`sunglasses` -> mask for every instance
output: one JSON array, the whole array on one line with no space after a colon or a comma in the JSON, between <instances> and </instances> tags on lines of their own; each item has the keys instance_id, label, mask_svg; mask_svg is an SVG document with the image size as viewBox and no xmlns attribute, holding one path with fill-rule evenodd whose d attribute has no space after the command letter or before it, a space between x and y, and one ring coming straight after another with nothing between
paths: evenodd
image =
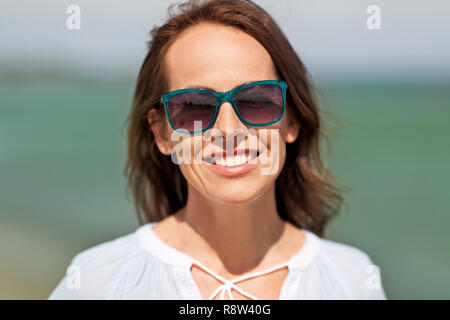
<instances>
[{"instance_id":1,"label":"sunglasses","mask_svg":"<svg viewBox=\"0 0 450 320\"><path fill-rule=\"evenodd\" d=\"M285 108L286 100L287 82L280 80L264 80L246 83L226 92L216 92L211 90L205 89L190 88L177 90L166 93L161 96L161 103L163 103L166 115L171 126L175 130L180 132L193 134L203 132L212 127L215 122L219 112L221 104L226 101L230 102L234 110L240 121L249 126L254 126L259 127L274 124L282 118ZM200 131L197 127L198 121L201 121ZM196 126L194 129L194 122L196 122Z\"/></svg>"}]
</instances>

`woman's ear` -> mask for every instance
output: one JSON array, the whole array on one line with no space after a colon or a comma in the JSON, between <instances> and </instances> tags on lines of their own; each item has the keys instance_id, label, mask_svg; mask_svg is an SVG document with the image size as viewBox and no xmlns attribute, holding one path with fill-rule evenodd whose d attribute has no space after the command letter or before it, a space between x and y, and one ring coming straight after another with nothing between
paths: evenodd
<instances>
[{"instance_id":1,"label":"woman's ear","mask_svg":"<svg viewBox=\"0 0 450 320\"><path fill-rule=\"evenodd\" d=\"M171 155L171 146L170 142L168 138L169 135L167 131L167 127L164 123L164 117L159 117L157 108L152 108L148 113L147 120L154 135L157 146L160 152L166 155Z\"/></svg>"},{"instance_id":2,"label":"woman's ear","mask_svg":"<svg viewBox=\"0 0 450 320\"><path fill-rule=\"evenodd\" d=\"M299 132L300 125L296 118L295 118L289 114L287 114L287 128L285 134L285 141L288 143L292 143L297 139Z\"/></svg>"}]
</instances>

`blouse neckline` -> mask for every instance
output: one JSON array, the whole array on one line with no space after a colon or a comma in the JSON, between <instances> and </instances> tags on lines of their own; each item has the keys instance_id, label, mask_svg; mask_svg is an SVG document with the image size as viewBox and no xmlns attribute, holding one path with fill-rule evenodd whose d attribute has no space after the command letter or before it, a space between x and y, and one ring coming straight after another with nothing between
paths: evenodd
<instances>
[{"instance_id":1,"label":"blouse neckline","mask_svg":"<svg viewBox=\"0 0 450 320\"><path fill-rule=\"evenodd\" d=\"M136 231L136 237L143 247L154 257L167 264L178 268L174 269L174 274L180 282L178 287L180 291L185 299L204 299L196 282L191 272L191 268L193 264L200 265L205 270L217 279L222 278L217 274L208 268L195 259L164 242L154 231L153 226L158 222L151 222L139 227ZM293 286L292 280L295 275L294 270L302 270L307 268L319 251L320 243L320 238L313 233L305 229L301 229L305 235L305 239L304 243L300 249L286 261L266 269L247 274L241 277L251 277L268 272L272 269L277 269L283 265L288 267L288 274L283 283L279 295L278 299L282 300L288 298ZM227 279L222 279L223 284L218 287L208 299L212 299L214 295L219 293L222 300L226 291L229 295L230 299L234 299L231 292L231 287L254 300L258 298L244 291L234 284L237 280L237 278L229 280Z\"/></svg>"},{"instance_id":2,"label":"blouse neckline","mask_svg":"<svg viewBox=\"0 0 450 320\"><path fill-rule=\"evenodd\" d=\"M192 257L176 249L165 242L154 232L153 227L157 222L150 222L139 227L136 231L137 238L141 244L151 255L165 263L174 266L180 266L191 267L193 263L197 263L198 261ZM312 261L319 251L320 243L320 238L311 231L301 228L301 230L305 236L305 241L301 248L286 261L289 269L305 269Z\"/></svg>"}]
</instances>

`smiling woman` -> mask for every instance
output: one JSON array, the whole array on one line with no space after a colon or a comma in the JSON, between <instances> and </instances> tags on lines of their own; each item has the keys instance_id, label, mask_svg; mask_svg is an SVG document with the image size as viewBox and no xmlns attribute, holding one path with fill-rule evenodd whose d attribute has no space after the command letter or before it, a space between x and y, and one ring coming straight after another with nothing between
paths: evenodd
<instances>
[{"instance_id":1,"label":"smiling woman","mask_svg":"<svg viewBox=\"0 0 450 320\"><path fill-rule=\"evenodd\" d=\"M266 11L251 1L239 0L211 0L207 1L190 1L178 6L178 12L172 12L164 25L153 29L148 53L140 70L129 120L127 177L132 191L141 226L133 233L83 251L74 257L72 264L78 266L82 276L79 289L67 287L68 277L61 282L51 295L52 299L279 299L385 299L379 276L366 274L372 265L369 256L359 249L321 238L326 224L339 210L341 199L339 191L321 160L320 149L322 124L305 68L281 30ZM380 285L367 287L369 275ZM193 159L206 161L178 161L187 154ZM173 139L183 131L183 140ZM272 170L262 170L267 163ZM180 145L185 154L179 156Z\"/></svg>"}]
</instances>

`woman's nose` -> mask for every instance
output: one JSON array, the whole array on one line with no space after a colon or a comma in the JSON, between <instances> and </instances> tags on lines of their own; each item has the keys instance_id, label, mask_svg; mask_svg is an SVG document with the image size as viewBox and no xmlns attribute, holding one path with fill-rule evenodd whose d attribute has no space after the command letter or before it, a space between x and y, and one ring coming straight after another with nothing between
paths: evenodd
<instances>
[{"instance_id":1,"label":"woman's nose","mask_svg":"<svg viewBox=\"0 0 450 320\"><path fill-rule=\"evenodd\" d=\"M232 133L238 130L246 130L246 125L240 121L232 106L230 102L223 102L221 106L215 123L213 127L221 131L223 135L227 135L227 130Z\"/></svg>"}]
</instances>

